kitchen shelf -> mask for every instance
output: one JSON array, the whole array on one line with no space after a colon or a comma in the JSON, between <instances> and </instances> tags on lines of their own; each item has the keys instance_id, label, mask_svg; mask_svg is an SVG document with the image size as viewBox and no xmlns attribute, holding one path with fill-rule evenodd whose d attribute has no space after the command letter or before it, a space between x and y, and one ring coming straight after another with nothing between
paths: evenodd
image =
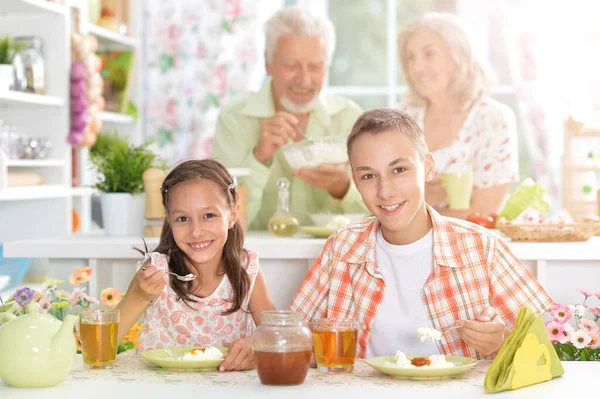
<instances>
[{"instance_id":1,"label":"kitchen shelf","mask_svg":"<svg viewBox=\"0 0 600 399\"><path fill-rule=\"evenodd\" d=\"M2 14L19 15L25 14L32 15L39 15L43 14L58 15L66 15L67 9L64 5L52 3L46 0L2 0L0 3L0 17Z\"/></svg>"},{"instance_id":2,"label":"kitchen shelf","mask_svg":"<svg viewBox=\"0 0 600 399\"><path fill-rule=\"evenodd\" d=\"M60 107L64 105L64 102L63 98L54 96L29 93L14 91L9 91L5 92L0 92L0 104L11 105L31 105L35 106L39 105L43 105Z\"/></svg>"},{"instance_id":3,"label":"kitchen shelf","mask_svg":"<svg viewBox=\"0 0 600 399\"><path fill-rule=\"evenodd\" d=\"M95 190L89 187L74 187L70 189L70 191L72 196L90 196L94 194Z\"/></svg>"},{"instance_id":4,"label":"kitchen shelf","mask_svg":"<svg viewBox=\"0 0 600 399\"><path fill-rule=\"evenodd\" d=\"M99 119L104 122L122 124L132 124L136 121L133 116L119 113L109 112L100 112L98 115Z\"/></svg>"},{"instance_id":5,"label":"kitchen shelf","mask_svg":"<svg viewBox=\"0 0 600 399\"><path fill-rule=\"evenodd\" d=\"M65 160L61 159L10 159L5 162L6 167L61 167L65 165Z\"/></svg>"},{"instance_id":6,"label":"kitchen shelf","mask_svg":"<svg viewBox=\"0 0 600 399\"><path fill-rule=\"evenodd\" d=\"M88 29L88 33L95 35L98 41L100 50L129 50L133 49L135 50L139 47L140 43L138 39L123 35L118 34L94 24L87 24Z\"/></svg>"},{"instance_id":7,"label":"kitchen shelf","mask_svg":"<svg viewBox=\"0 0 600 399\"><path fill-rule=\"evenodd\" d=\"M0 191L0 201L34 200L66 197L70 195L70 191L61 185L39 185L37 186L9 187L2 191Z\"/></svg>"}]
</instances>

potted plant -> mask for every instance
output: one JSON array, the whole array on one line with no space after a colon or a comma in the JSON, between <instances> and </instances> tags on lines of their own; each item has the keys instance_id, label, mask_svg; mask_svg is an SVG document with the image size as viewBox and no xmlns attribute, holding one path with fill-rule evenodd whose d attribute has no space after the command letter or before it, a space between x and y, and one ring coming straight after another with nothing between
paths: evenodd
<instances>
[{"instance_id":1,"label":"potted plant","mask_svg":"<svg viewBox=\"0 0 600 399\"><path fill-rule=\"evenodd\" d=\"M112 236L121 236L142 235L144 220L144 189L142 175L149 168L158 168L166 170L166 162L155 154L149 147L151 143L147 142L141 145L130 144L127 138L120 136L117 131L111 134L100 134L95 145L90 149L90 161L97 174L97 183L92 187L101 192L101 199L102 217L105 233Z\"/></svg>"},{"instance_id":2,"label":"potted plant","mask_svg":"<svg viewBox=\"0 0 600 399\"><path fill-rule=\"evenodd\" d=\"M14 54L11 37L7 36L4 39L0 38L0 92L5 92L9 90L13 83L14 79L14 75L12 63L12 59Z\"/></svg>"}]
</instances>

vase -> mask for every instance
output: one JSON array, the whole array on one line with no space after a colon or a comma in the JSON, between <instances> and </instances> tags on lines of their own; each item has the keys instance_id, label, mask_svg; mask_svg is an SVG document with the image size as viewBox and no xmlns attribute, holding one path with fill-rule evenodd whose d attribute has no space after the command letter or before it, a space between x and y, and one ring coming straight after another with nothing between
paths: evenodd
<instances>
[{"instance_id":1,"label":"vase","mask_svg":"<svg viewBox=\"0 0 600 399\"><path fill-rule=\"evenodd\" d=\"M109 236L138 236L142 235L144 224L144 198L143 194L134 195L127 193L103 193L101 196L102 218L105 234Z\"/></svg>"}]
</instances>

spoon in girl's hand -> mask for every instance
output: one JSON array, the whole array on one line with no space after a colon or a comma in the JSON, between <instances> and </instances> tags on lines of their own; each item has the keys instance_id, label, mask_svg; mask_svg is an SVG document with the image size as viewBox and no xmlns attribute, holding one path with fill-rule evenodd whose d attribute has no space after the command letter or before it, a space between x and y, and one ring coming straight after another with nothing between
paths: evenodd
<instances>
[{"instance_id":1,"label":"spoon in girl's hand","mask_svg":"<svg viewBox=\"0 0 600 399\"><path fill-rule=\"evenodd\" d=\"M191 273L184 276L181 276L173 272L167 271L167 273L174 275L178 280L183 281L190 281L194 280L197 276ZM147 267L142 267L141 270L146 270Z\"/></svg>"}]
</instances>

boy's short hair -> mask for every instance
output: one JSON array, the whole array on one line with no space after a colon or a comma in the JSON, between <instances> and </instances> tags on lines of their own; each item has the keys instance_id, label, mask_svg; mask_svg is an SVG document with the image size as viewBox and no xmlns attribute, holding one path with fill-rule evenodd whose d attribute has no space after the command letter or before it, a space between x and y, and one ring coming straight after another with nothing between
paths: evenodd
<instances>
[{"instance_id":1,"label":"boy's short hair","mask_svg":"<svg viewBox=\"0 0 600 399\"><path fill-rule=\"evenodd\" d=\"M421 129L415 121L405 113L397 109L389 108L376 108L362 114L355 123L347 139L347 151L349 157L354 142L361 136L368 133L373 135L391 130L394 130L404 135L413 143L417 150L421 160L424 160L429 151Z\"/></svg>"}]
</instances>

